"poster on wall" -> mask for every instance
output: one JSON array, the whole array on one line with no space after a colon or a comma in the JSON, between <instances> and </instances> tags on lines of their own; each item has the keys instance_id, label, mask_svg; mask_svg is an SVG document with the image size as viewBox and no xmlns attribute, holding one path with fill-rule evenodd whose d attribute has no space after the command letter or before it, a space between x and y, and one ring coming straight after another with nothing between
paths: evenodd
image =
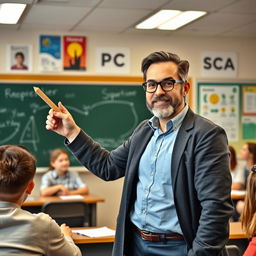
<instances>
[{"instance_id":1,"label":"poster on wall","mask_svg":"<svg viewBox=\"0 0 256 256\"><path fill-rule=\"evenodd\" d=\"M61 55L61 38L60 36L42 35L41 35L39 39L39 51L40 61L39 59L40 65L40 71L45 72L58 72L62 70Z\"/></svg>"},{"instance_id":2,"label":"poster on wall","mask_svg":"<svg viewBox=\"0 0 256 256\"><path fill-rule=\"evenodd\" d=\"M8 71L15 72L27 72L32 71L32 46L30 45L7 45L7 58L6 67Z\"/></svg>"},{"instance_id":3,"label":"poster on wall","mask_svg":"<svg viewBox=\"0 0 256 256\"><path fill-rule=\"evenodd\" d=\"M220 86L212 85L207 85L199 84L198 88L199 92L198 99L199 113L210 120L224 128L227 134L229 141L234 142L239 141L239 118L240 114L239 99L240 95L239 94L239 85L218 85Z\"/></svg>"},{"instance_id":4,"label":"poster on wall","mask_svg":"<svg viewBox=\"0 0 256 256\"><path fill-rule=\"evenodd\" d=\"M242 127L243 131L242 135L244 140L256 140L256 116L242 116Z\"/></svg>"},{"instance_id":5,"label":"poster on wall","mask_svg":"<svg viewBox=\"0 0 256 256\"><path fill-rule=\"evenodd\" d=\"M256 86L250 85L243 85L242 90L243 109L243 115L255 115L256 117Z\"/></svg>"},{"instance_id":6,"label":"poster on wall","mask_svg":"<svg viewBox=\"0 0 256 256\"><path fill-rule=\"evenodd\" d=\"M87 70L86 69L86 37L82 36L64 36L63 39L63 66L64 70L83 71Z\"/></svg>"}]
</instances>

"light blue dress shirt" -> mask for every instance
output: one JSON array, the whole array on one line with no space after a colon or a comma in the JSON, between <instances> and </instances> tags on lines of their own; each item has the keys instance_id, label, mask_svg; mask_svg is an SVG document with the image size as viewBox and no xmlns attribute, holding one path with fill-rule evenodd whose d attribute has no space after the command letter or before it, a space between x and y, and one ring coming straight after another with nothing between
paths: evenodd
<instances>
[{"instance_id":1,"label":"light blue dress shirt","mask_svg":"<svg viewBox=\"0 0 256 256\"><path fill-rule=\"evenodd\" d=\"M171 173L171 165L173 149L177 134L184 118L188 110L188 105L186 105L184 109L176 116L167 123L167 130L163 133L160 128L158 118L152 117L148 122L149 126L155 131L147 146L140 160L138 173L137 196L134 206L134 208L131 213L131 220L138 228L152 232L161 233L169 233L174 232L182 234L177 215L174 203Z\"/></svg>"}]
</instances>

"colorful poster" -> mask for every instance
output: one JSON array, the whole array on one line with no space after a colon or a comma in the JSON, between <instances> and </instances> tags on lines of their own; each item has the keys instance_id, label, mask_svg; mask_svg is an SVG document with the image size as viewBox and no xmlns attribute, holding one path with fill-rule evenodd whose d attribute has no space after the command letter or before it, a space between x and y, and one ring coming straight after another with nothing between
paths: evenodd
<instances>
[{"instance_id":1,"label":"colorful poster","mask_svg":"<svg viewBox=\"0 0 256 256\"><path fill-rule=\"evenodd\" d=\"M243 85L242 90L243 108L243 115L256 115L256 86L250 85Z\"/></svg>"},{"instance_id":2,"label":"colorful poster","mask_svg":"<svg viewBox=\"0 0 256 256\"><path fill-rule=\"evenodd\" d=\"M239 137L239 118L240 114L239 107L239 85L230 85L222 86L210 85L205 86L202 84L199 89L199 113L217 124L224 128L227 134L229 141L238 141Z\"/></svg>"},{"instance_id":3,"label":"colorful poster","mask_svg":"<svg viewBox=\"0 0 256 256\"><path fill-rule=\"evenodd\" d=\"M62 70L61 59L61 37L59 36L41 35L40 38L40 47L39 51L40 57L40 71L47 72L58 72Z\"/></svg>"},{"instance_id":4,"label":"colorful poster","mask_svg":"<svg viewBox=\"0 0 256 256\"><path fill-rule=\"evenodd\" d=\"M8 45L7 48L7 60L6 64L7 66L7 70L13 72L27 72L32 71L32 47L29 45Z\"/></svg>"},{"instance_id":5,"label":"colorful poster","mask_svg":"<svg viewBox=\"0 0 256 256\"><path fill-rule=\"evenodd\" d=\"M256 116L243 116L242 119L243 135L243 139L245 140L249 140L256 139Z\"/></svg>"},{"instance_id":6,"label":"colorful poster","mask_svg":"<svg viewBox=\"0 0 256 256\"><path fill-rule=\"evenodd\" d=\"M86 37L82 36L64 36L63 39L63 62L64 70L67 70L82 71L86 70Z\"/></svg>"}]
</instances>

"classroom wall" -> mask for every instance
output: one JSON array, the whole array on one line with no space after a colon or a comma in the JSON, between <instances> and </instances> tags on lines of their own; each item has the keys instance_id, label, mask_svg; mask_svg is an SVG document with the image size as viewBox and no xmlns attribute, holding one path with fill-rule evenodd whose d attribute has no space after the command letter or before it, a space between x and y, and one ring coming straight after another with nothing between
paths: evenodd
<instances>
[{"instance_id":1,"label":"classroom wall","mask_svg":"<svg viewBox=\"0 0 256 256\"><path fill-rule=\"evenodd\" d=\"M131 56L131 69L130 76L141 76L140 67L141 60L152 51L157 51L162 50L174 52L180 55L180 57L189 60L191 65L189 74L192 80L192 90L195 90L196 81L200 80L200 66L199 64L201 51L227 51L236 52L238 57L238 73L237 78L232 81L256 81L255 63L256 55L256 39L230 38L182 36L175 36L170 33L169 35L153 34L149 32L143 34L137 33L118 34L90 33L83 32L71 33L44 31L16 31L0 29L0 74L7 74L5 65L6 57L6 44L31 44L33 47L33 69L32 73L39 74L38 59L38 49L39 35L83 35L87 36L87 47L88 51L87 60L87 72L62 72L57 74L88 75L98 75L95 70L95 47L126 47L130 48ZM105 203L98 204L98 225L115 225L115 219L117 215L122 189L123 179L112 182L104 182L87 172L80 173L89 186L91 193L104 197L106 199ZM38 195L40 180L42 173L36 174L36 181L37 185L34 193ZM221 79L221 81L231 81L226 79Z\"/></svg>"}]
</instances>

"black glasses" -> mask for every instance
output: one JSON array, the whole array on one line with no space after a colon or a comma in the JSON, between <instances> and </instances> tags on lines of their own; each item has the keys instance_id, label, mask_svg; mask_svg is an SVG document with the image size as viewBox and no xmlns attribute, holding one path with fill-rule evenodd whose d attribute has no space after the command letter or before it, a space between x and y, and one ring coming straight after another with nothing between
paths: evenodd
<instances>
[{"instance_id":1,"label":"black glasses","mask_svg":"<svg viewBox=\"0 0 256 256\"><path fill-rule=\"evenodd\" d=\"M169 78L167 79L165 79L159 82L158 82L154 80L149 80L143 83L142 85L145 91L150 93L154 93L157 89L158 85L160 85L163 91L168 92L172 90L173 90L175 82L176 83L186 83L182 80L176 80Z\"/></svg>"}]
</instances>

